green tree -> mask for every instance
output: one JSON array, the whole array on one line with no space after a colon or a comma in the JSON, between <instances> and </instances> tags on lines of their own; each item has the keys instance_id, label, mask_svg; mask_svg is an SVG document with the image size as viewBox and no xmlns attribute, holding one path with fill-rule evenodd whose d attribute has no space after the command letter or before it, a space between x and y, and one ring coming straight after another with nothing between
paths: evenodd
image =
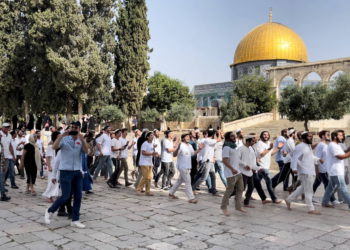
<instances>
[{"instance_id":1,"label":"green tree","mask_svg":"<svg viewBox=\"0 0 350 250\"><path fill-rule=\"evenodd\" d=\"M48 98L59 93L65 95L64 101L65 105L60 101L57 106L64 106L68 115L72 114L74 108L78 105L78 113L82 114L82 104L86 102L91 96L95 96L96 91L103 83L108 73L107 65L102 62L98 47L92 38L90 30L84 22L80 7L75 0L51 0L53 1L35 2L32 7L36 10L32 16L33 24L29 32L33 45L41 53L37 53L36 64L36 71L45 74L46 84L50 78L52 85L51 92L41 93Z\"/></svg>"},{"instance_id":2,"label":"green tree","mask_svg":"<svg viewBox=\"0 0 350 250\"><path fill-rule=\"evenodd\" d=\"M287 117L291 121L304 121L304 127L307 132L308 130L308 121L334 118L336 119L340 117L329 111L328 105L325 101L331 93L329 89L325 86L318 84L320 85L313 85L302 87L294 86L296 85L289 86L283 90L281 94L281 98L279 102L279 112Z\"/></svg>"},{"instance_id":3,"label":"green tree","mask_svg":"<svg viewBox=\"0 0 350 250\"><path fill-rule=\"evenodd\" d=\"M243 118L248 117L251 112L252 108L253 108L251 104L237 98L230 98L230 99L227 103L223 103L221 107L220 106L221 117L221 121L226 122L228 122Z\"/></svg>"},{"instance_id":4,"label":"green tree","mask_svg":"<svg viewBox=\"0 0 350 250\"><path fill-rule=\"evenodd\" d=\"M125 116L121 110L115 105L109 105L102 107L99 111L99 113L97 119L103 120L107 122L114 121L120 122L124 121L125 117Z\"/></svg>"},{"instance_id":5,"label":"green tree","mask_svg":"<svg viewBox=\"0 0 350 250\"><path fill-rule=\"evenodd\" d=\"M171 108L167 113L166 119L169 121L177 121L178 123L187 121L191 121L193 118L193 109L187 105L185 104L179 103L175 103L171 105Z\"/></svg>"},{"instance_id":6,"label":"green tree","mask_svg":"<svg viewBox=\"0 0 350 250\"><path fill-rule=\"evenodd\" d=\"M345 113L349 113L350 111L350 75L348 74L342 74L336 79L335 84L331 86L331 90L330 93L325 101L327 104L328 113L329 111L334 118L335 119L341 119Z\"/></svg>"},{"instance_id":7,"label":"green tree","mask_svg":"<svg viewBox=\"0 0 350 250\"><path fill-rule=\"evenodd\" d=\"M247 113L250 115L254 115L262 113L269 112L273 109L277 102L275 92L270 79L267 79L262 76L248 75L234 82L235 86L233 96L233 98L237 98L244 101L250 105L252 109Z\"/></svg>"},{"instance_id":8,"label":"green tree","mask_svg":"<svg viewBox=\"0 0 350 250\"><path fill-rule=\"evenodd\" d=\"M114 90L114 102L120 107L124 113L130 117L137 114L141 108L143 98L146 90L148 70L149 70L148 53L149 52L148 43L150 36L148 26L146 0L122 0L120 5L118 8L117 31L116 30L117 42L115 52L115 62L116 70L114 76L115 89Z\"/></svg>"},{"instance_id":9,"label":"green tree","mask_svg":"<svg viewBox=\"0 0 350 250\"><path fill-rule=\"evenodd\" d=\"M147 107L147 108L141 111L141 121L148 122L155 122L159 120L160 119L160 115L158 111L154 108L150 109L152 108Z\"/></svg>"},{"instance_id":10,"label":"green tree","mask_svg":"<svg viewBox=\"0 0 350 250\"><path fill-rule=\"evenodd\" d=\"M144 100L144 106L157 109L161 113L165 112L171 109L171 105L174 103L181 103L188 106L193 109L195 106L195 101L188 87L184 86L182 82L176 79L173 79L166 75L159 72L155 72L153 76L149 78L148 83L148 93Z\"/></svg>"}]
</instances>

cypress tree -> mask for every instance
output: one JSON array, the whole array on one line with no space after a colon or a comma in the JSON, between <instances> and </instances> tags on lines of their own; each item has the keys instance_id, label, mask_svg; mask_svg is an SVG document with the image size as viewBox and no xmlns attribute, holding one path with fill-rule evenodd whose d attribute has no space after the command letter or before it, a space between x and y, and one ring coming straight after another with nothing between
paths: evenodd
<instances>
[{"instance_id":1,"label":"cypress tree","mask_svg":"<svg viewBox=\"0 0 350 250\"><path fill-rule=\"evenodd\" d=\"M116 29L117 42L115 52L115 64L116 68L114 78L115 88L113 93L114 100L116 103L129 118L133 115L137 115L141 108L143 98L146 90L148 70L149 70L148 53L149 51L148 42L150 38L147 16L147 9L145 0L122 0L118 9L117 30Z\"/></svg>"}]
</instances>

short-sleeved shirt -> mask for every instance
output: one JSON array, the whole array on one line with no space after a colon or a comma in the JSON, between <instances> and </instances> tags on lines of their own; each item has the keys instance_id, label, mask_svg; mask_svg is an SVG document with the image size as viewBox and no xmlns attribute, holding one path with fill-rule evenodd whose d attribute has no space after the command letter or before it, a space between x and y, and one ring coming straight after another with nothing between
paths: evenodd
<instances>
[{"instance_id":1,"label":"short-sleeved shirt","mask_svg":"<svg viewBox=\"0 0 350 250\"><path fill-rule=\"evenodd\" d=\"M59 168L59 170L75 171L82 170L82 143L80 139L73 140L72 136L66 136L62 138L62 139L59 146L60 148L61 154L61 158Z\"/></svg>"},{"instance_id":2,"label":"short-sleeved shirt","mask_svg":"<svg viewBox=\"0 0 350 250\"><path fill-rule=\"evenodd\" d=\"M161 159L162 162L169 163L173 161L173 152L168 152L167 149L173 149L173 141L168 139L164 139L163 142L162 154Z\"/></svg>"},{"instance_id":3,"label":"short-sleeved shirt","mask_svg":"<svg viewBox=\"0 0 350 250\"><path fill-rule=\"evenodd\" d=\"M24 145L24 150L26 150L26 153L24 158L24 162L23 162L25 167L36 167L35 156L35 148L32 144L28 143Z\"/></svg>"},{"instance_id":4,"label":"short-sleeved shirt","mask_svg":"<svg viewBox=\"0 0 350 250\"><path fill-rule=\"evenodd\" d=\"M113 138L111 141L111 147L113 147L115 149L119 149L121 148L121 144L119 139ZM113 158L117 158L119 156L120 152L121 151L112 151L111 156Z\"/></svg>"},{"instance_id":5,"label":"short-sleeved shirt","mask_svg":"<svg viewBox=\"0 0 350 250\"><path fill-rule=\"evenodd\" d=\"M137 142L139 138L140 137L135 137L133 140L134 145L133 148L133 156L135 156L136 157L138 153L137 146Z\"/></svg>"},{"instance_id":6,"label":"short-sleeved shirt","mask_svg":"<svg viewBox=\"0 0 350 250\"><path fill-rule=\"evenodd\" d=\"M339 159L335 156L345 154L345 153L339 144L334 142L330 142L328 146L327 155L327 167L329 176L344 176L345 171L344 166L344 160Z\"/></svg>"},{"instance_id":7,"label":"short-sleeved shirt","mask_svg":"<svg viewBox=\"0 0 350 250\"><path fill-rule=\"evenodd\" d=\"M194 153L194 150L191 144L181 143L180 146L177 157L177 168L180 169L191 169L191 157Z\"/></svg>"},{"instance_id":8,"label":"short-sleeved shirt","mask_svg":"<svg viewBox=\"0 0 350 250\"><path fill-rule=\"evenodd\" d=\"M12 139L12 137L9 132L7 135L1 131L0 130L1 136L1 142L3 149L5 159L12 159L13 157L10 152L10 151L9 147Z\"/></svg>"},{"instance_id":9,"label":"short-sleeved shirt","mask_svg":"<svg viewBox=\"0 0 350 250\"><path fill-rule=\"evenodd\" d=\"M148 156L143 155L142 152L142 151L149 152L154 152L154 150L153 143L148 143L150 142L146 141L142 144L141 149L139 164L141 166L153 166L153 160L152 162L153 157L152 155Z\"/></svg>"},{"instance_id":10,"label":"short-sleeved shirt","mask_svg":"<svg viewBox=\"0 0 350 250\"><path fill-rule=\"evenodd\" d=\"M319 172L322 173L327 173L327 163L326 165L327 155L328 145L326 143L322 142L321 142L317 144L315 151L315 156L324 161L324 162L319 164Z\"/></svg>"},{"instance_id":11,"label":"short-sleeved shirt","mask_svg":"<svg viewBox=\"0 0 350 250\"><path fill-rule=\"evenodd\" d=\"M104 156L108 156L111 155L111 137L105 133L104 133L96 139L96 143L101 145L101 151Z\"/></svg>"},{"instance_id":12,"label":"short-sleeved shirt","mask_svg":"<svg viewBox=\"0 0 350 250\"><path fill-rule=\"evenodd\" d=\"M214 149L214 156L216 161L222 161L222 156L223 144L224 142L222 141L218 141L220 142L216 142Z\"/></svg>"},{"instance_id":13,"label":"short-sleeved shirt","mask_svg":"<svg viewBox=\"0 0 350 250\"><path fill-rule=\"evenodd\" d=\"M223 158L229 158L229 162L232 167L240 173L239 169L239 165L238 152L236 149L232 149L231 147L226 146L223 148L222 157ZM229 168L224 164L225 165L224 172L226 178L228 178L234 176L230 168Z\"/></svg>"},{"instance_id":14,"label":"short-sleeved shirt","mask_svg":"<svg viewBox=\"0 0 350 250\"><path fill-rule=\"evenodd\" d=\"M203 157L202 160L204 162L208 161L213 162L214 156L214 149L215 145L217 142L217 140L210 138L206 138L203 142L204 146L202 150L203 151L202 156Z\"/></svg>"},{"instance_id":15,"label":"short-sleeved shirt","mask_svg":"<svg viewBox=\"0 0 350 250\"><path fill-rule=\"evenodd\" d=\"M264 151L270 148L270 143L269 141L266 143L260 140L253 146L254 148L258 159L260 159L259 164L259 166L265 169L270 169L271 161L271 149L265 156L261 157L260 158L260 154Z\"/></svg>"},{"instance_id":16,"label":"short-sleeved shirt","mask_svg":"<svg viewBox=\"0 0 350 250\"><path fill-rule=\"evenodd\" d=\"M275 160L278 161L284 161L283 154L282 155L283 149L284 148L280 149L279 149L276 154L275 156ZM277 147L279 143L283 142L285 144L287 140L286 139L286 138L282 136L278 136L275 142L274 143L274 147Z\"/></svg>"},{"instance_id":17,"label":"short-sleeved shirt","mask_svg":"<svg viewBox=\"0 0 350 250\"><path fill-rule=\"evenodd\" d=\"M161 150L162 150L161 146L161 142L160 142L159 138L154 137L153 142L154 145L158 145L155 147L155 151L160 155L161 155Z\"/></svg>"},{"instance_id":18,"label":"short-sleeved shirt","mask_svg":"<svg viewBox=\"0 0 350 250\"><path fill-rule=\"evenodd\" d=\"M24 145L26 144L21 144L22 142L26 143L26 141L25 137L20 137L22 138L17 137L19 138L16 138L16 149L17 147L21 150L14 149L16 153L17 156L21 156L23 151Z\"/></svg>"},{"instance_id":19,"label":"short-sleeved shirt","mask_svg":"<svg viewBox=\"0 0 350 250\"><path fill-rule=\"evenodd\" d=\"M124 150L120 151L120 158L128 158L128 146L126 146ZM128 141L126 138L121 137L119 140L120 140L121 147L125 147L124 146L128 145Z\"/></svg>"}]
</instances>

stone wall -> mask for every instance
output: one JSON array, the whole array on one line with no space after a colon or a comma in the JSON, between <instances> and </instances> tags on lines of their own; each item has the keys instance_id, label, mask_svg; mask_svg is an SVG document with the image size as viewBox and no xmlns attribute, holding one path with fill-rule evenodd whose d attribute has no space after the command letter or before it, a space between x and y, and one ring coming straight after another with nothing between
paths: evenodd
<instances>
[{"instance_id":1,"label":"stone wall","mask_svg":"<svg viewBox=\"0 0 350 250\"><path fill-rule=\"evenodd\" d=\"M268 122L273 120L273 113L264 113L262 114L261 114L238 120L232 122L226 123L222 123L221 127L224 132L231 131L233 131L240 128L251 127L256 125L260 123Z\"/></svg>"},{"instance_id":2,"label":"stone wall","mask_svg":"<svg viewBox=\"0 0 350 250\"><path fill-rule=\"evenodd\" d=\"M335 128L344 129L350 128L350 114L346 114L348 115L344 115L344 116L342 119L338 120L331 119L327 120L311 121L309 123L309 127L312 129L316 129L320 130L325 129L331 129Z\"/></svg>"}]
</instances>

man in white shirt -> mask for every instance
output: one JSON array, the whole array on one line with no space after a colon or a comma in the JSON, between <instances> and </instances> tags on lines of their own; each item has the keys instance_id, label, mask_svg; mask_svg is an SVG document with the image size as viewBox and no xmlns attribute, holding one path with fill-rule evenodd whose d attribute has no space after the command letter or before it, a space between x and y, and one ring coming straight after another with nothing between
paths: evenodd
<instances>
[{"instance_id":1,"label":"man in white shirt","mask_svg":"<svg viewBox=\"0 0 350 250\"><path fill-rule=\"evenodd\" d=\"M15 150L12 145L12 143L11 143L13 139L10 133L9 132L10 128L10 124L8 123L3 123L2 127L1 136L1 144L3 148L5 162L3 171L4 177L3 181L5 184L6 178L6 176L10 177L11 185L12 189L18 189L18 188L15 182L14 171L14 166L16 157L15 156Z\"/></svg>"},{"instance_id":2,"label":"man in white shirt","mask_svg":"<svg viewBox=\"0 0 350 250\"><path fill-rule=\"evenodd\" d=\"M162 146L161 165L161 170L157 175L155 179L155 187L158 187L158 182L161 176L162 176L162 184L161 188L165 190L168 190L171 186L171 180L172 178L175 174L175 169L173 161L173 152L177 149L178 145L177 141L174 145L173 141L174 135L172 131L168 130L166 131L165 132L165 137L162 142Z\"/></svg>"},{"instance_id":3,"label":"man in white shirt","mask_svg":"<svg viewBox=\"0 0 350 250\"><path fill-rule=\"evenodd\" d=\"M20 177L20 179L24 179L24 170L19 168L19 162L21 158L23 151L24 145L26 144L26 140L22 131L20 129L18 132L18 135L16 139L16 166L17 166Z\"/></svg>"},{"instance_id":4,"label":"man in white shirt","mask_svg":"<svg viewBox=\"0 0 350 250\"><path fill-rule=\"evenodd\" d=\"M338 130L332 132L331 137L332 142L328 144L327 158L326 162L327 164L329 179L329 184L328 184L322 201L322 205L327 207L331 207L329 203L332 193L333 195L338 189L342 196L342 197L349 207L350 209L350 195L348 192L344 177L345 170L344 169L344 160L350 157L350 147L344 152L339 144L343 141L344 137L342 131Z\"/></svg>"},{"instance_id":5,"label":"man in white shirt","mask_svg":"<svg viewBox=\"0 0 350 250\"><path fill-rule=\"evenodd\" d=\"M191 163L191 157L196 154L201 150L200 148L196 151L194 151L193 147L189 144L190 140L190 134L183 134L181 137L182 143L178 147L174 153L174 157L178 156L177 157L177 168L179 171L180 175L177 181L169 191L169 197L176 199L178 198L175 193L180 185L185 181L185 191L190 203L197 203L192 190L190 173L192 164Z\"/></svg>"},{"instance_id":6,"label":"man in white shirt","mask_svg":"<svg viewBox=\"0 0 350 250\"><path fill-rule=\"evenodd\" d=\"M287 192L289 180L288 182L288 180L291 172L290 165L292 154L295 148L295 138L296 132L294 128L289 128L287 132L288 138L287 140L281 140L281 142L285 143L282 149L277 152L276 156L278 152L282 154L282 160L283 164L279 163L279 161L276 162L278 163L280 168L280 172L274 176L271 180L272 180L272 188L275 189L278 184L282 182L283 182L283 190ZM275 141L278 142L278 140Z\"/></svg>"},{"instance_id":7,"label":"man in white shirt","mask_svg":"<svg viewBox=\"0 0 350 250\"><path fill-rule=\"evenodd\" d=\"M155 150L158 154L159 156L154 156L153 159L153 172L154 180L158 173L158 169L161 163L161 157L160 157L162 151L160 138L160 133L158 129L154 129L153 132L154 136L153 143Z\"/></svg>"},{"instance_id":8,"label":"man in white shirt","mask_svg":"<svg viewBox=\"0 0 350 250\"><path fill-rule=\"evenodd\" d=\"M244 145L244 134L242 129L240 128L236 130L236 142L237 148L236 148L237 150Z\"/></svg>"},{"instance_id":9,"label":"man in white shirt","mask_svg":"<svg viewBox=\"0 0 350 250\"><path fill-rule=\"evenodd\" d=\"M122 134L120 129L119 129L115 131L115 139L114 137L111 141L112 161L115 167L115 169L113 173L107 182L107 185L111 188L117 188L117 177L119 172L120 164L119 155L120 157L120 152L123 148L120 140L121 134Z\"/></svg>"},{"instance_id":10,"label":"man in white shirt","mask_svg":"<svg viewBox=\"0 0 350 250\"><path fill-rule=\"evenodd\" d=\"M16 133L15 131L11 131L10 133L11 139L9 147L10 153L12 158L11 159L9 158L7 159L8 165L8 172L7 170L4 180L4 181L6 184L7 178L10 178L11 183L11 187L14 189L18 189L18 188L15 182L15 163L16 155L15 157L16 143L15 139L16 137Z\"/></svg>"},{"instance_id":11,"label":"man in white shirt","mask_svg":"<svg viewBox=\"0 0 350 250\"><path fill-rule=\"evenodd\" d=\"M227 179L227 185L226 190L222 199L221 206L222 212L223 210L224 215L229 216L229 212L228 212L227 208L229 204L229 200L234 190L235 192L235 210L245 213L246 211L242 209L242 195L244 188L243 178L241 173L239 169L239 165L238 150L236 150L236 143L235 145L236 136L234 132L226 132L224 137L225 137L223 152L223 161L225 168L225 175Z\"/></svg>"},{"instance_id":12,"label":"man in white shirt","mask_svg":"<svg viewBox=\"0 0 350 250\"><path fill-rule=\"evenodd\" d=\"M127 187L133 184L129 182L128 177L128 165L127 161L128 157L128 150L129 150L134 147L135 142L133 140L133 142L129 144L129 141L126 139L128 132L127 128L123 128L121 131L122 135L120 139L119 138L121 145L122 149L121 149L119 157L120 161L120 165L119 170L117 177L117 185L120 185L118 181L119 178L122 172L124 171L124 175L125 185Z\"/></svg>"},{"instance_id":13,"label":"man in white shirt","mask_svg":"<svg viewBox=\"0 0 350 250\"><path fill-rule=\"evenodd\" d=\"M203 148L201 152L202 156L202 165L200 168L199 173L197 173L197 178L195 178L195 182L192 186L193 190L195 190L199 187L202 182L206 181L211 171L211 188L209 192L216 196L221 196L217 193L216 186L215 170L214 165L214 148L218 140L213 138L215 138L215 131L211 130L207 130L208 137L203 142Z\"/></svg>"},{"instance_id":14,"label":"man in white shirt","mask_svg":"<svg viewBox=\"0 0 350 250\"><path fill-rule=\"evenodd\" d=\"M41 139L41 134L40 130L38 130L34 133L37 135L37 139L36 144L38 145L41 158L42 163L44 162L43 159L45 156L45 151L43 141ZM40 175L41 178L45 178L44 175L44 164L41 164Z\"/></svg>"},{"instance_id":15,"label":"man in white shirt","mask_svg":"<svg viewBox=\"0 0 350 250\"><path fill-rule=\"evenodd\" d=\"M222 153L224 141L223 131L218 131L217 134L218 140L214 147L215 167L215 172L218 172L221 179L221 180L226 188L227 184L227 182L226 178L224 174L224 166L222 160ZM210 180L212 179L208 178L207 181L210 179Z\"/></svg>"},{"instance_id":16,"label":"man in white shirt","mask_svg":"<svg viewBox=\"0 0 350 250\"><path fill-rule=\"evenodd\" d=\"M313 195L313 185L315 178L316 173L315 170L315 163L317 160L313 153L312 146L311 148L313 136L310 132L304 132L301 136L302 142L296 146L292 156L291 164L291 168L294 173L298 175L299 180L301 181L301 185L291 194L285 199L286 204L288 209L291 210L291 202L297 199L297 197L303 194L305 195L305 202L308 207L308 213L316 215L322 214L316 210L314 206L312 201Z\"/></svg>"},{"instance_id":17,"label":"man in white shirt","mask_svg":"<svg viewBox=\"0 0 350 250\"><path fill-rule=\"evenodd\" d=\"M97 138L96 140L96 144L97 150L99 154L99 158L96 169L94 172L93 180L97 180L96 179L103 167L104 168L108 171L110 177L112 174L112 169L110 155L111 157L111 141L110 132L111 130L109 126L105 126L103 129L102 135Z\"/></svg>"},{"instance_id":18,"label":"man in white shirt","mask_svg":"<svg viewBox=\"0 0 350 250\"><path fill-rule=\"evenodd\" d=\"M273 190L271 180L269 176L269 172L271 161L271 156L273 155L285 145L283 143L279 143L276 148L274 148L272 143L268 140L270 139L270 135L268 131L262 131L260 135L260 139L254 146L254 148L257 158L258 165L261 167L258 173L257 174L255 182L261 182L262 179L264 179L266 184L266 187L268 191L271 198L272 202L277 204L282 202L278 200ZM263 204L267 203L269 202L264 199L266 196L262 197L260 196L262 199ZM261 189L260 195L264 193Z\"/></svg>"},{"instance_id":19,"label":"man in white shirt","mask_svg":"<svg viewBox=\"0 0 350 250\"><path fill-rule=\"evenodd\" d=\"M245 137L245 143L238 149L237 150L238 152L239 168L242 173L243 177L244 186L244 190L247 185L247 190L245 194L244 205L244 206L249 208L253 208L255 207L249 204L254 188L253 171L259 171L260 168L257 165L255 152L252 147L256 142L256 138L255 134L250 134Z\"/></svg>"},{"instance_id":20,"label":"man in white shirt","mask_svg":"<svg viewBox=\"0 0 350 250\"><path fill-rule=\"evenodd\" d=\"M318 133L321 140L317 145L315 149L315 156L320 159L319 160L319 164L316 165L316 176L315 181L313 185L313 192L315 193L320 184L323 183L325 191L329 183L329 178L327 172L327 167L326 162L327 158L328 144L330 137L329 131L323 130ZM335 200L334 194L333 193L330 199L333 203Z\"/></svg>"},{"instance_id":21,"label":"man in white shirt","mask_svg":"<svg viewBox=\"0 0 350 250\"><path fill-rule=\"evenodd\" d=\"M345 184L348 185L349 185L349 159L345 159L344 162L344 174ZM344 202L344 200L342 196L340 191L338 189L337 193L338 197L338 200L334 201L333 204L336 205L340 204L340 202ZM346 151L348 147L345 143L345 132L344 130L340 130L343 134L344 140L339 144L343 150L344 151Z\"/></svg>"}]
</instances>

